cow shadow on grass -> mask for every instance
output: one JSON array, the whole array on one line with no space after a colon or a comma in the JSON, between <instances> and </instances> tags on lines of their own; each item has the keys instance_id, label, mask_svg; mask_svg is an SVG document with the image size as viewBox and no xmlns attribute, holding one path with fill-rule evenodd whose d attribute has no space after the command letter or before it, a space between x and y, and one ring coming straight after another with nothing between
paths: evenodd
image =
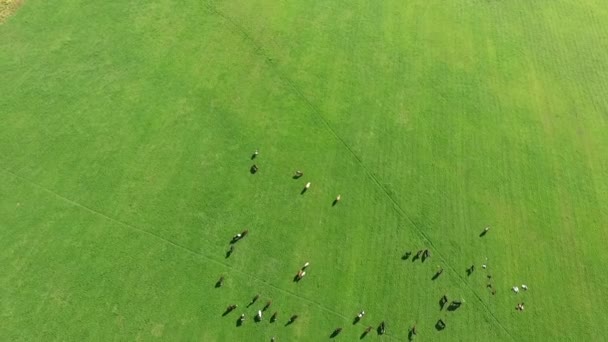
<instances>
[{"instance_id":1,"label":"cow shadow on grass","mask_svg":"<svg viewBox=\"0 0 608 342\"><path fill-rule=\"evenodd\" d=\"M437 331L441 331L445 329L446 326L444 322L442 322L444 321L440 319L436 322L435 327Z\"/></svg>"},{"instance_id":2,"label":"cow shadow on grass","mask_svg":"<svg viewBox=\"0 0 608 342\"><path fill-rule=\"evenodd\" d=\"M448 311L455 311L459 309L461 305L459 304L451 303L447 308Z\"/></svg>"},{"instance_id":3,"label":"cow shadow on grass","mask_svg":"<svg viewBox=\"0 0 608 342\"><path fill-rule=\"evenodd\" d=\"M410 329L408 332L408 340L410 341L414 340L415 335L416 335L413 329Z\"/></svg>"},{"instance_id":4,"label":"cow shadow on grass","mask_svg":"<svg viewBox=\"0 0 608 342\"><path fill-rule=\"evenodd\" d=\"M447 303L447 299L446 301L444 297L442 297L439 301L440 311L444 309L444 308Z\"/></svg>"}]
</instances>

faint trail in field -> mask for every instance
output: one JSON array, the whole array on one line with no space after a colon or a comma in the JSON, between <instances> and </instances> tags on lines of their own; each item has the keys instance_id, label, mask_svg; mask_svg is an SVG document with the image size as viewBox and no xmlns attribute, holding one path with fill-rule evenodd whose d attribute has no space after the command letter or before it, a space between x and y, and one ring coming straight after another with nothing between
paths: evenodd
<instances>
[{"instance_id":1,"label":"faint trail in field","mask_svg":"<svg viewBox=\"0 0 608 342\"><path fill-rule=\"evenodd\" d=\"M135 231L167 244L188 253L207 260L230 269L235 272L254 279L259 283L263 284L285 294L295 297L311 304L323 310L341 318L349 320L349 318L329 308L318 302L300 295L292 291L278 287L250 273L245 272L230 265L203 254L192 249L144 229L138 227L110 216L100 211L75 201L19 175L5 169L0 169L4 173L9 174L23 182L25 182L38 189L48 193L61 200L75 207L77 207L90 213L108 220L128 229Z\"/></svg>"},{"instance_id":2,"label":"faint trail in field","mask_svg":"<svg viewBox=\"0 0 608 342\"><path fill-rule=\"evenodd\" d=\"M36 188L50 194L64 202L88 212L93 215L98 216L115 223L125 228L148 236L161 242L174 247L187 253L207 260L230 269L235 272L243 276L249 277L253 279L257 282L290 296L297 298L315 306L320 309L348 321L352 318L344 315L327 307L320 303L306 297L300 295L295 292L276 286L262 279L257 277L253 274L243 271L228 264L220 261L180 244L159 235L133 225L110 216L100 211L75 201L60 194L50 189L32 181L11 171L4 169L0 169L4 173L9 174L23 182L27 183ZM395 340L401 340L386 332L385 336Z\"/></svg>"},{"instance_id":3,"label":"faint trail in field","mask_svg":"<svg viewBox=\"0 0 608 342\"><path fill-rule=\"evenodd\" d=\"M204 4L212 12L222 18L236 29L236 33L241 35L253 48L254 52L264 58L265 61L279 78L282 81L308 106L323 125L349 152L353 156L369 178L378 186L392 203L396 212L404 218L413 226L420 237L429 244L430 247L434 249L441 260L458 278L470 291L476 298L487 313L492 317L494 321L512 340L517 340L494 314L483 300L460 273L449 263L447 258L442 254L432 241L416 223L411 218L385 187L380 182L371 170L364 164L362 160L350 146L337 132L325 118L322 114L320 108L311 101L291 79L286 76L264 50L263 46L254 39L243 26L231 17L225 14L209 3ZM440 94L443 99L446 97Z\"/></svg>"},{"instance_id":4,"label":"faint trail in field","mask_svg":"<svg viewBox=\"0 0 608 342\"><path fill-rule=\"evenodd\" d=\"M8 169L13 171L9 171L9 172L13 172L15 174L19 174L23 169L27 168L27 160L25 160L20 163L17 162ZM43 155L50 150L53 146L54 141L50 142L48 138L47 141L46 145L39 154L39 155Z\"/></svg>"}]
</instances>

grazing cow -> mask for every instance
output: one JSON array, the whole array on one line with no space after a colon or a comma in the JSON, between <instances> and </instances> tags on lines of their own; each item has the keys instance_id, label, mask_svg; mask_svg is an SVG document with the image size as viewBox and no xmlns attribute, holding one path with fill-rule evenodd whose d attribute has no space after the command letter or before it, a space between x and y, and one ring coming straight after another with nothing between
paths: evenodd
<instances>
[{"instance_id":1,"label":"grazing cow","mask_svg":"<svg viewBox=\"0 0 608 342\"><path fill-rule=\"evenodd\" d=\"M298 171L295 172L294 176L295 178L299 178L303 176L303 172L298 170Z\"/></svg>"},{"instance_id":2,"label":"grazing cow","mask_svg":"<svg viewBox=\"0 0 608 342\"><path fill-rule=\"evenodd\" d=\"M224 280L224 276L221 276L218 281L217 281L215 286L219 288L219 287L223 286Z\"/></svg>"},{"instance_id":3,"label":"grazing cow","mask_svg":"<svg viewBox=\"0 0 608 342\"><path fill-rule=\"evenodd\" d=\"M270 319L270 321L271 323L276 321L278 313L279 312L274 312Z\"/></svg>"},{"instance_id":4,"label":"grazing cow","mask_svg":"<svg viewBox=\"0 0 608 342\"><path fill-rule=\"evenodd\" d=\"M239 238L243 238L248 234L248 230L245 230L241 232L240 235L241 237Z\"/></svg>"},{"instance_id":5,"label":"grazing cow","mask_svg":"<svg viewBox=\"0 0 608 342\"><path fill-rule=\"evenodd\" d=\"M448 307L448 311L455 311L460 308L461 304L462 306L463 301L459 300L453 300Z\"/></svg>"},{"instance_id":6,"label":"grazing cow","mask_svg":"<svg viewBox=\"0 0 608 342\"><path fill-rule=\"evenodd\" d=\"M466 271L468 276L469 276L474 272L475 268L474 264L473 266L472 264Z\"/></svg>"},{"instance_id":7,"label":"grazing cow","mask_svg":"<svg viewBox=\"0 0 608 342\"><path fill-rule=\"evenodd\" d=\"M385 333L385 323L383 320L378 328L378 332L381 336L382 335Z\"/></svg>"},{"instance_id":8,"label":"grazing cow","mask_svg":"<svg viewBox=\"0 0 608 342\"><path fill-rule=\"evenodd\" d=\"M430 251L427 249L425 249L422 254L422 262L426 261L430 256Z\"/></svg>"},{"instance_id":9,"label":"grazing cow","mask_svg":"<svg viewBox=\"0 0 608 342\"><path fill-rule=\"evenodd\" d=\"M309 189L311 185L311 182L308 182L305 186L306 189Z\"/></svg>"},{"instance_id":10,"label":"grazing cow","mask_svg":"<svg viewBox=\"0 0 608 342\"><path fill-rule=\"evenodd\" d=\"M225 310L222 316L225 316L232 312L237 306L234 304L230 305L225 309Z\"/></svg>"},{"instance_id":11,"label":"grazing cow","mask_svg":"<svg viewBox=\"0 0 608 342\"><path fill-rule=\"evenodd\" d=\"M304 270L308 267L310 263L308 262L306 262L302 267L301 269Z\"/></svg>"},{"instance_id":12,"label":"grazing cow","mask_svg":"<svg viewBox=\"0 0 608 342\"><path fill-rule=\"evenodd\" d=\"M298 317L298 315L292 315L289 320L289 323L292 323L296 321Z\"/></svg>"},{"instance_id":13,"label":"grazing cow","mask_svg":"<svg viewBox=\"0 0 608 342\"><path fill-rule=\"evenodd\" d=\"M448 299L446 295L443 295L440 300L440 304L442 308L443 308L443 307L448 301Z\"/></svg>"},{"instance_id":14,"label":"grazing cow","mask_svg":"<svg viewBox=\"0 0 608 342\"><path fill-rule=\"evenodd\" d=\"M341 195L338 195L332 203L332 207L333 206L337 205L340 201L341 199Z\"/></svg>"},{"instance_id":15,"label":"grazing cow","mask_svg":"<svg viewBox=\"0 0 608 342\"><path fill-rule=\"evenodd\" d=\"M357 324L362 318L365 314L364 310L360 311L354 319L353 324Z\"/></svg>"}]
</instances>

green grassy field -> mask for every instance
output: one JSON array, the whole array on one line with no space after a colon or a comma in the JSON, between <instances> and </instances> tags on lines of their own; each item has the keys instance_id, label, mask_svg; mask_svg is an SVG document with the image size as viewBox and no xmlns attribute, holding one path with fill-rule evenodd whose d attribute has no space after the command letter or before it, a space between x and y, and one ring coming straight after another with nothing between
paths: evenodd
<instances>
[{"instance_id":1,"label":"green grassy field","mask_svg":"<svg viewBox=\"0 0 608 342\"><path fill-rule=\"evenodd\" d=\"M362 340L407 341L409 328L416 323L420 341L601 341L608 321L608 251L608 129L608 3L599 0L425 1L274 1L262 0L140 1L28 0L0 26L0 335L2 341L166 340L245 341L323 341L338 327L344 328L336 340L357 341L365 328L386 321L387 335L371 333ZM457 311L440 310L438 302L442 295L467 301ZM404 252L429 248L433 255L425 262L400 259ZM225 258L231 236L246 228L249 232L230 258ZM261 323L253 323L253 314L269 300L273 303ZM303 281L294 284L292 277L306 260L311 264ZM258 174L250 175L250 155L258 147ZM361 308L368 313L357 326L351 322ZM514 294L509 288L525 283L531 290ZM222 311L232 303L240 307L223 318ZM433 326L440 317L448 324L441 332ZM306 173L299 181L290 178L297 168ZM242 312L248 317L243 327L234 324ZM430 280L439 266L446 270L437 280ZM292 313L300 316L293 325L284 326ZM277 310L280 319L272 325L267 318ZM226 280L222 289L213 286L222 274ZM299 193L308 180L313 185L305 195ZM464 271L473 263L477 268L470 277ZM488 274L497 293L487 289ZM256 293L261 300L245 308ZM485 237L478 235L488 225L492 227ZM513 309L525 301L525 312ZM338 193L343 201L331 206Z\"/></svg>"}]
</instances>

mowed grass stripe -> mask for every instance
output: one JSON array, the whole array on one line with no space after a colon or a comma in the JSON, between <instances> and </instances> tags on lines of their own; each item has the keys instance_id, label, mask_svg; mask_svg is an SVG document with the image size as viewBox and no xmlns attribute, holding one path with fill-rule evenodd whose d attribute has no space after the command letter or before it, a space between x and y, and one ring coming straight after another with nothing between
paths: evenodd
<instances>
[{"instance_id":1,"label":"mowed grass stripe","mask_svg":"<svg viewBox=\"0 0 608 342\"><path fill-rule=\"evenodd\" d=\"M309 106L311 110L321 121L324 126L348 151L357 161L359 165L364 169L366 174L386 195L392 203L396 206L397 212L405 217L409 222L421 235L428 242L433 246L432 242L428 238L407 215L407 214L394 199L387 190L365 166L357 155L341 137L336 132L332 127L325 119L319 108L314 105L296 86L291 80L279 71L277 71L278 76L291 87L294 92ZM256 53L259 53L263 59L274 68L276 67L269 56L264 53L264 48L240 25L233 19L226 15L220 12L215 8L210 6L214 12L226 19L228 23L234 27L248 42L250 42ZM492 316L500 327L506 332L510 334L507 330L493 314L489 311ZM477 294L473 292L481 302L483 307L487 309L486 305ZM446 258L440 253L443 263L449 265ZM450 264L450 268L455 274L459 273Z\"/></svg>"},{"instance_id":2,"label":"mowed grass stripe","mask_svg":"<svg viewBox=\"0 0 608 342\"><path fill-rule=\"evenodd\" d=\"M434 245L427 235L420 229L393 197L387 189L383 186L369 169L365 165L355 152L350 147L338 134L325 119L319 108L314 105L296 86L292 81L279 71L277 71L278 76L291 87L292 90L308 105L310 109L321 121L324 126L342 145L357 161L359 166L362 167L365 173L374 184L380 188L395 207L398 213L406 218L411 225L441 258L443 264L449 266L450 270L462 280L464 284L467 284L459 273L448 261L445 255L440 252ZM241 26L235 22L235 20L220 12L215 7L209 6L214 12L226 19L228 23L234 27L252 46L256 52L260 53L261 57L274 68L276 68L269 56L264 53L264 48L258 44L252 36ZM513 338L510 332L501 324L499 319L493 315L484 302L475 291L471 291L480 302L482 306L492 317L501 329L503 329L507 334Z\"/></svg>"},{"instance_id":3,"label":"mowed grass stripe","mask_svg":"<svg viewBox=\"0 0 608 342\"><path fill-rule=\"evenodd\" d=\"M553 27L537 26L534 31L525 29L531 21L538 25L541 9L537 6L521 2L502 5L490 4L487 12L470 6L466 11L460 10L458 20L449 21L452 29L427 31L415 27L422 20L399 21L401 37L408 39L419 37L408 59L402 59L405 63L397 64L402 70L409 60L421 62L418 68L410 68L411 74L397 74L424 83L402 82L410 95L410 106L423 105L419 110L410 110L412 117L408 129L425 133L437 131L426 137L422 134L412 134L407 140L398 138L398 134L386 134L370 139L378 130L356 127L349 131L348 137L361 137L350 139L357 144L369 146L369 152L363 156L377 156L376 149L389 143L398 146L397 151L408 151L408 147L427 143L420 153L409 153L417 163L403 163L398 167L383 166L377 170L395 171L388 179L394 179L408 173L417 177L407 182L399 193L425 194L411 197L408 207L427 206L421 207L418 222L424 223L425 229L432 229L440 236L456 229L458 235L470 237L468 241L451 248L450 255L456 257L463 270L469 264L484 257L462 252L466 249L480 251L473 244L479 229L490 222L496 222L505 235L514 234L513 238L493 239L493 247L488 251L496 251L504 248L510 252L499 255L488 255L496 270L504 271L504 276L496 279L502 283L499 288L506 289L513 285L513 278L533 279L544 287L552 287L551 283L561 283L562 279L552 279L551 258L563 259L569 253L549 252L541 257L532 257L537 246L551 245L557 228L562 224L557 211L548 204L555 202L546 192L561 183L547 176L555 172L547 163L546 156L559 155L562 159L559 168L581 164L563 157L577 154L572 150L560 146L561 151L557 153L552 147L565 142L578 142L582 137L574 136L547 140L534 115L538 110L527 106L535 101L538 91L530 93L527 77L520 77L518 69L522 69L522 75L526 76L531 65L541 63L544 70L552 64L543 62L553 60L552 54L563 59L563 53L571 51L577 56L579 50L574 46L559 50L553 48L555 42L570 42L581 41L580 37L596 37L598 32L605 31L605 27L592 27L585 31L590 35L577 34L577 38L563 36L570 31L567 25L560 28L559 34L552 34ZM387 111L373 102L365 106L346 95L343 102L354 103L351 110L341 110L340 101L325 95L339 92L327 92L323 86L318 87L320 75L327 75L324 71L332 70L343 79L337 78L336 84L343 89L342 93L363 95L381 93L381 97L376 96L371 98L381 100L392 94L403 94L403 90L392 93L390 88L377 92L373 90L387 88L382 85L394 79L390 65L377 68L360 82L359 88L349 87L352 83L344 82L344 70L337 65L348 65L349 61L344 55L337 54L335 68L327 68L328 63L309 64L305 74L301 72L301 66L307 63L289 63L290 74L296 75L315 99L327 99L328 105L339 110L324 111L329 114L341 114L339 124L343 127L351 122L370 122L352 118L371 113L386 120ZM554 116L548 116L544 123L567 128L578 125L586 137L591 139L598 149L589 160L604 164L605 139L595 133L598 127L606 127L597 110L581 102L573 111L583 113L575 123ZM562 94L564 99L584 98L586 103L597 103L605 85L605 80L593 76L582 84L578 82L571 83L577 86L569 93L563 93L563 76L558 75L560 70L569 74L568 79L585 79L581 75L590 76L588 72L576 73L561 61L562 66L556 70L556 76L543 83L543 88L550 84L561 86L547 91L552 94ZM539 326L548 327L544 334L550 335L562 329L550 329L562 313L573 309L556 307L567 302L541 301L547 305L532 313L545 324L519 326L529 334L535 334ZM325 39L336 32L328 29L316 35L321 38L312 43L308 40L293 39L285 50L297 51L303 40L308 45L321 45L314 52L302 57L301 61L312 60L332 60L327 56L318 56L330 43L335 45L349 41L337 39L328 43ZM471 129L465 137L467 155L462 155L451 147L452 132L459 122L466 122ZM593 333L594 329L586 329L590 321L598 325L602 319L595 318L568 321L568 331L579 331L584 334ZM461 214L462 207L452 205L467 202L470 220L478 228L455 224L451 220ZM480 27L486 26L494 36L472 45L466 41ZM442 75L441 79L434 79L432 74L425 78L429 64L436 64L436 58L447 58L448 67L438 68L437 74ZM590 60L586 63L573 61L570 65L600 71L606 63ZM457 184L462 180L468 180L466 196L451 196L452 184ZM471 163L472 167L462 168L463 173L448 174L450 167L458 162L456 158ZM605 205L589 205L596 214L583 217L596 216L595 223L586 226L597 227L597 220L604 220L605 215L597 212L605 212ZM475 63L462 65L462 57L473 56L478 52L486 55L491 62L470 60ZM438 13L445 22L448 13L453 13L452 8L445 6L439 10L427 6L430 13ZM565 101L553 97L545 99L555 105L543 113L551 113L563 106ZM510 322L514 313L511 306L505 300L500 311ZM466 121L453 118L447 114L459 107L467 116ZM584 192L577 190L569 195L575 197L596 193L606 185L600 184L597 188ZM313 29L303 25L296 30L304 38ZM487 52L482 49L471 53L457 45L477 48L488 46ZM351 22L364 21L366 12L358 11L359 16L354 16ZM386 161L399 161L401 156L385 153ZM563 13L562 3L550 6L551 11ZM538 51L551 51L541 59L531 58ZM520 195L524 183L533 185L526 189L525 201ZM448 213L440 206L436 206L439 197L448 209ZM463 78L470 78L476 82L456 83ZM576 20L580 21L591 12L584 11ZM523 159L531 165L522 167L517 159ZM480 84L463 92L459 87ZM411 164L418 167L419 171L407 172ZM510 16L513 12L521 14L514 22ZM552 47L543 50L537 47L538 43ZM411 13L415 18L422 18L415 9ZM448 119L437 124L433 117ZM252 26L263 27L267 24L253 22ZM423 179L423 174L434 175L433 179ZM593 176L586 174L576 179L588 179ZM444 44L429 44L441 38ZM284 51L276 51L277 55L290 55ZM441 89L446 81L451 81L446 86L448 91ZM585 229L586 233L597 232L597 229ZM589 84L598 84L597 89L589 88ZM431 189L416 189L435 184ZM466 19L466 23L474 26L462 25L461 19ZM428 94L416 90L434 90ZM586 238L578 235L579 239L587 244ZM501 183L509 186L508 190L502 189ZM315 27L328 28L332 25L319 25ZM572 271L572 279L577 279L576 272ZM436 177L437 173L445 174L444 178ZM572 283L563 288L578 287ZM531 303L531 307L542 303L535 301ZM434 21L429 20L429 26L435 27ZM571 249L566 243L561 250ZM412 7L423 5L413 1ZM537 32L538 36L531 37L530 32ZM416 52L425 57L416 59ZM588 90L581 94L581 85ZM504 153L514 146L513 153ZM361 50L355 56L366 55ZM504 245L517 241L512 247ZM497 29L490 22L500 24ZM530 234L536 239L525 239ZM593 126L584 122L597 122ZM594 261L586 265L598 265ZM545 316L556 314L552 319ZM429 160L420 160L427 155ZM413 48L409 44L402 48ZM259 31L273 31L267 28ZM547 39L548 34L555 39ZM397 182L397 187L405 183ZM429 138L436 139L440 145ZM595 275L603 273L596 270ZM453 240L446 239L451 245ZM530 253L521 253L522 249ZM472 115L485 114L478 117ZM434 106L433 110L426 109Z\"/></svg>"}]
</instances>

